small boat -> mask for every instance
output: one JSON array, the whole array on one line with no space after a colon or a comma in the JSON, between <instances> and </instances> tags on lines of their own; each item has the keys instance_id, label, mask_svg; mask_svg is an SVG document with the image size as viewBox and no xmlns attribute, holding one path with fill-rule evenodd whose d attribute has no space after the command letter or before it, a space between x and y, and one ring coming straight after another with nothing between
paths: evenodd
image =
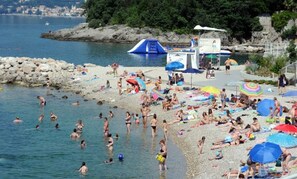
<instances>
[{"instance_id":1,"label":"small boat","mask_svg":"<svg viewBox=\"0 0 297 179\"><path fill-rule=\"evenodd\" d=\"M48 22L45 23L46 27L47 26L51 24Z\"/></svg>"}]
</instances>

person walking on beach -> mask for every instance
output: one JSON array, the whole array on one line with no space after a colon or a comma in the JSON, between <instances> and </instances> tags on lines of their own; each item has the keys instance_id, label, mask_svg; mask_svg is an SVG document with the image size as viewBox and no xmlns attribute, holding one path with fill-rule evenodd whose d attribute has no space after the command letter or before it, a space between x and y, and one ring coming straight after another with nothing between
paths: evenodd
<instances>
[{"instance_id":1,"label":"person walking on beach","mask_svg":"<svg viewBox=\"0 0 297 179\"><path fill-rule=\"evenodd\" d=\"M168 124L166 120L163 120L163 127L164 137L167 142L168 139Z\"/></svg>"},{"instance_id":2,"label":"person walking on beach","mask_svg":"<svg viewBox=\"0 0 297 179\"><path fill-rule=\"evenodd\" d=\"M286 86L288 81L284 74L281 74L279 78L278 79L278 87L279 95L281 95L285 93L285 86Z\"/></svg>"},{"instance_id":3,"label":"person walking on beach","mask_svg":"<svg viewBox=\"0 0 297 179\"><path fill-rule=\"evenodd\" d=\"M276 97L274 97L274 105L275 107L274 112L274 116L279 117L280 116L281 108L280 102L278 101Z\"/></svg>"},{"instance_id":4,"label":"person walking on beach","mask_svg":"<svg viewBox=\"0 0 297 179\"><path fill-rule=\"evenodd\" d=\"M229 58L225 61L225 66L226 74L230 74L230 70L231 62Z\"/></svg>"},{"instance_id":5,"label":"person walking on beach","mask_svg":"<svg viewBox=\"0 0 297 179\"><path fill-rule=\"evenodd\" d=\"M119 95L122 95L122 78L119 78L119 82L118 80L117 85L119 91Z\"/></svg>"},{"instance_id":6,"label":"person walking on beach","mask_svg":"<svg viewBox=\"0 0 297 179\"><path fill-rule=\"evenodd\" d=\"M161 139L159 143L160 145L160 150L159 154L163 156L164 157L164 161L163 162L159 161L159 167L160 171L167 170L166 162L167 154L167 148L165 142L166 141L162 139L162 141Z\"/></svg>"},{"instance_id":7,"label":"person walking on beach","mask_svg":"<svg viewBox=\"0 0 297 179\"><path fill-rule=\"evenodd\" d=\"M131 117L130 112L127 111L126 114L125 123L127 128L127 132L130 133L131 129L130 131L131 121Z\"/></svg>"},{"instance_id":8,"label":"person walking on beach","mask_svg":"<svg viewBox=\"0 0 297 179\"><path fill-rule=\"evenodd\" d=\"M152 117L150 124L151 122L152 133L152 137L155 137L156 135L157 121L157 116L155 113L153 116L153 119Z\"/></svg>"},{"instance_id":9,"label":"person walking on beach","mask_svg":"<svg viewBox=\"0 0 297 179\"><path fill-rule=\"evenodd\" d=\"M85 175L86 175L88 171L88 167L87 167L85 162L82 162L82 164L78 171L79 171L80 174Z\"/></svg>"},{"instance_id":10,"label":"person walking on beach","mask_svg":"<svg viewBox=\"0 0 297 179\"><path fill-rule=\"evenodd\" d=\"M198 142L197 144L198 148L198 153L199 155L203 153L203 148L205 141L205 136L203 136Z\"/></svg>"},{"instance_id":11,"label":"person walking on beach","mask_svg":"<svg viewBox=\"0 0 297 179\"><path fill-rule=\"evenodd\" d=\"M225 111L224 110L226 103L226 99L227 97L225 88L224 87L220 93L221 102L222 104L221 111Z\"/></svg>"},{"instance_id":12,"label":"person walking on beach","mask_svg":"<svg viewBox=\"0 0 297 179\"><path fill-rule=\"evenodd\" d=\"M41 96L37 96L37 100L38 98L40 102L40 106L43 107L46 105L46 101L44 97Z\"/></svg>"}]
</instances>

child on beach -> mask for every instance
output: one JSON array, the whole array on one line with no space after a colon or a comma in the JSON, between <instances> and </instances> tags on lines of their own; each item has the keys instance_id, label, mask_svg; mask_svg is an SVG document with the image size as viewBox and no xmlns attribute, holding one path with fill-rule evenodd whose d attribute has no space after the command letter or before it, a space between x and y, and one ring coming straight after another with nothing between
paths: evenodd
<instances>
[{"instance_id":1,"label":"child on beach","mask_svg":"<svg viewBox=\"0 0 297 179\"><path fill-rule=\"evenodd\" d=\"M199 140L197 144L198 148L198 153L199 155L203 153L203 151L202 153L204 143L206 138L205 137L204 135L201 139L202 140Z\"/></svg>"},{"instance_id":2,"label":"child on beach","mask_svg":"<svg viewBox=\"0 0 297 179\"><path fill-rule=\"evenodd\" d=\"M135 114L135 119L134 117L135 121L135 124L138 125L140 124L139 115L137 114Z\"/></svg>"}]
</instances>

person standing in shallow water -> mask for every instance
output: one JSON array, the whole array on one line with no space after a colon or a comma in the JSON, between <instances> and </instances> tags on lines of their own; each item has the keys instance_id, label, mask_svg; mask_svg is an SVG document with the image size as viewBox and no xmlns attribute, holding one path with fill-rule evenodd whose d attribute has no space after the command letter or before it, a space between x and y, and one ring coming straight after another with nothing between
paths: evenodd
<instances>
[{"instance_id":1,"label":"person standing in shallow water","mask_svg":"<svg viewBox=\"0 0 297 179\"><path fill-rule=\"evenodd\" d=\"M104 128L103 130L105 138L106 137L107 137L109 133L109 124L108 119L109 118L105 117L104 125L103 129Z\"/></svg>"},{"instance_id":2,"label":"person standing in shallow water","mask_svg":"<svg viewBox=\"0 0 297 179\"><path fill-rule=\"evenodd\" d=\"M79 173L83 175L86 175L88 171L88 167L87 167L85 162L82 162L82 164L80 168L79 169Z\"/></svg>"},{"instance_id":3,"label":"person standing in shallow water","mask_svg":"<svg viewBox=\"0 0 297 179\"><path fill-rule=\"evenodd\" d=\"M40 102L40 106L43 107L46 105L46 101L44 97L41 96L37 96L37 100L38 98Z\"/></svg>"},{"instance_id":4,"label":"person standing in shallow water","mask_svg":"<svg viewBox=\"0 0 297 179\"><path fill-rule=\"evenodd\" d=\"M129 134L131 130L130 131L131 121L131 116L129 112L127 110L126 114L125 123L126 123L127 131Z\"/></svg>"},{"instance_id":5,"label":"person standing in shallow water","mask_svg":"<svg viewBox=\"0 0 297 179\"><path fill-rule=\"evenodd\" d=\"M165 142L166 141L162 139L162 141L161 139L159 143L160 145L160 150L159 154L163 156L165 159L163 162L159 162L159 167L160 171L167 170L167 167L165 161L166 163L167 153L167 148Z\"/></svg>"},{"instance_id":6,"label":"person standing in shallow water","mask_svg":"<svg viewBox=\"0 0 297 179\"><path fill-rule=\"evenodd\" d=\"M152 137L155 137L156 135L157 121L157 116L158 115L154 114L152 119L151 120L152 135Z\"/></svg>"}]
</instances>

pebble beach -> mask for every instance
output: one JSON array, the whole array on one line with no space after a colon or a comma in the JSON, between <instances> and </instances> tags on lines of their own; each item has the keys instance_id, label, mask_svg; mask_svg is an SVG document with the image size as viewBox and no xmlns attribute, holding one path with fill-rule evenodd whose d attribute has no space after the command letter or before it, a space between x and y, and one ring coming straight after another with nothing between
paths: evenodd
<instances>
[{"instance_id":1,"label":"pebble beach","mask_svg":"<svg viewBox=\"0 0 297 179\"><path fill-rule=\"evenodd\" d=\"M210 106L191 100L189 97L192 91L184 91L182 87L190 87L191 79L192 78L193 87L214 86L219 89L226 88L227 97L233 94L239 93L238 88L227 84L234 82L243 81L246 77L244 73L245 65L236 66L232 66L230 75L225 74L224 67L220 70L215 72L215 78L206 80L205 73L199 74L184 74L185 82L184 86L169 86L166 84L168 80L168 74L163 67L126 67L120 66L117 70L117 75L115 76L111 73L112 69L110 66L104 67L91 64L84 64L76 66L65 62L52 59L37 59L25 58L4 57L0 59L0 83L14 83L27 86L48 86L62 89L63 91L72 92L78 94L89 100L96 100L98 105L105 103L118 108L123 108L135 113L140 113L141 96L143 92L135 94L118 94L117 83L119 78L123 78L123 90L128 87L126 81L129 75L121 77L125 70L130 74L141 70L147 79L150 79L151 83L146 84L148 93L155 87L154 84L160 75L162 79L161 89L170 88L169 95L176 93L179 100L185 102L185 105L168 111L162 110L162 103L159 102L160 105L151 106L151 112L158 115L158 123L157 130L162 130L162 122L165 118L169 123L177 118L175 114L177 110L182 109L187 112L187 105L199 105L198 112L198 119L189 120L185 123L177 123L169 125L169 140L172 140L181 150L185 156L187 161L187 169L186 178L221 178L223 173L227 172L230 168L235 169L239 169L240 161L246 161L248 157L248 152L247 148L251 147L263 140L268 136L278 131L273 130L257 134L255 140L248 140L243 144L222 148L223 156L222 160L208 160L215 156L217 150L211 150L212 143L220 139L224 139L228 134L225 128L218 127L213 123L193 128L191 127L198 122L201 117L202 112L206 112ZM253 117L257 117L261 125L269 128L270 124L265 122L267 117L258 116L255 110L249 109L237 111L232 114L234 117L241 116L245 124L249 124L253 122ZM277 97L282 106L290 108L292 99L284 97L278 95L277 87L263 85L264 94L256 98L263 99ZM206 138L203 149L203 153L199 155L197 143L204 135ZM297 155L297 149L288 149L295 158ZM219 110L214 112L214 116L224 116ZM111 88L105 89L107 79L110 83ZM297 89L293 86L288 86L286 90ZM291 173L297 173L297 169L292 169ZM178 164L168 163L167 166ZM229 104L226 109L232 109ZM85 70L83 75L80 69ZM276 169L281 171L281 167Z\"/></svg>"}]
</instances>

